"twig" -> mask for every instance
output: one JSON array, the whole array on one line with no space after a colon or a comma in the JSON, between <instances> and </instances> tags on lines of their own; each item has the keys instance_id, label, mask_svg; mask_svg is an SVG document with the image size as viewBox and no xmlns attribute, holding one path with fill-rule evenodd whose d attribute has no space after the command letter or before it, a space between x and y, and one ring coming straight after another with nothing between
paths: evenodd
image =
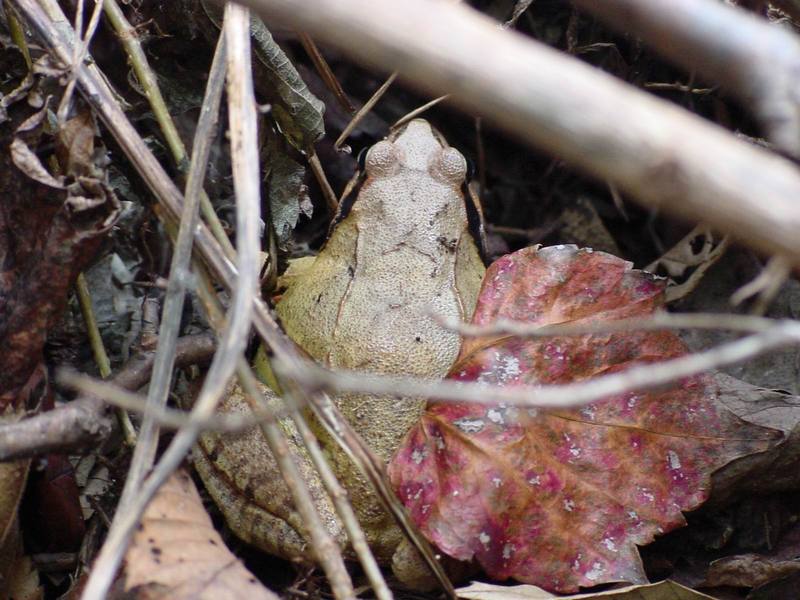
<instances>
[{"instance_id":1,"label":"twig","mask_svg":"<svg viewBox=\"0 0 800 600\"><path fill-rule=\"evenodd\" d=\"M512 336L528 338L541 338L559 336L574 336L632 331L653 331L679 329L707 329L718 330L722 329L747 333L761 333L783 325L793 327L797 322L790 320L776 320L758 316L710 313L690 313L684 314L663 312L647 318L638 317L609 321L585 323L574 323L570 322L547 325L538 325L506 319L499 319L488 325L476 325L458 322L434 314L430 315L442 327L468 337L481 337Z\"/></svg>"},{"instance_id":2,"label":"twig","mask_svg":"<svg viewBox=\"0 0 800 600\"><path fill-rule=\"evenodd\" d=\"M63 125L66 121L75 87L76 81L75 69L85 57L89 46L98 25L102 6L100 0L95 0L95 4L86 33L82 40L75 44L68 80L61 98L57 112L57 118L60 125ZM80 40L83 22L83 10L84 0L79 0L75 18L75 27L76 37Z\"/></svg>"},{"instance_id":3,"label":"twig","mask_svg":"<svg viewBox=\"0 0 800 600\"><path fill-rule=\"evenodd\" d=\"M100 376L105 379L111 375L111 364L104 345L93 309L91 296L86 279L83 273L79 273L76 280L75 287L81 312L83 317L93 354ZM135 445L137 438L137 434L128 414L122 408L116 411L118 421L126 443L131 447Z\"/></svg>"},{"instance_id":4,"label":"twig","mask_svg":"<svg viewBox=\"0 0 800 600\"><path fill-rule=\"evenodd\" d=\"M399 3L388 0L319 0L311 6L288 0L242 0L267 18L304 31L359 60L382 69L398 69L409 80L435 94L452 93L454 102L492 119L515 135L615 185L642 204L708 224L768 253L788 255L794 264L800 264L800 205L800 174L792 162L736 139L734 135L672 104L623 83L609 75L512 31L500 30L493 21L462 5L422 0L405 0Z\"/></svg>"},{"instance_id":5,"label":"twig","mask_svg":"<svg viewBox=\"0 0 800 600\"><path fill-rule=\"evenodd\" d=\"M338 201L335 193L331 187L317 154L313 151L308 154L308 162L315 177L319 184L329 212L331 216L335 215L338 209Z\"/></svg>"},{"instance_id":6,"label":"twig","mask_svg":"<svg viewBox=\"0 0 800 600\"><path fill-rule=\"evenodd\" d=\"M396 129L432 108L438 104L448 99L450 95L442 95L416 108L400 118L392 125L392 129Z\"/></svg>"},{"instance_id":7,"label":"twig","mask_svg":"<svg viewBox=\"0 0 800 600\"><path fill-rule=\"evenodd\" d=\"M297 510L301 517L305 536L308 540L315 557L327 576L334 595L339 600L355 600L355 595L350 578L337 545L322 523L309 491L295 463L286 440L279 427L274 421L267 421L260 424L261 430L273 456L278 464L285 483L291 494ZM252 409L264 408L255 377L243 358L238 371L239 379L246 398ZM357 534L363 539L363 533L358 526ZM327 474L332 477L332 473L327 469Z\"/></svg>"},{"instance_id":8,"label":"twig","mask_svg":"<svg viewBox=\"0 0 800 600\"><path fill-rule=\"evenodd\" d=\"M192 416L207 417L213 413L245 347L252 316L253 297L257 295L260 209L256 114L250 67L249 11L235 4L227 4L224 37L228 50L228 91L233 179L237 202L237 220L238 276L234 289L225 331L192 411ZM161 485L181 462L195 441L198 433L197 427L187 427L179 430L152 473L144 483L136 501L125 511L117 512L105 543L96 560L82 597L86 600L103 600L120 565L128 541L146 506Z\"/></svg>"},{"instance_id":9,"label":"twig","mask_svg":"<svg viewBox=\"0 0 800 600\"><path fill-rule=\"evenodd\" d=\"M347 493L336 478L328 465L316 438L310 429L304 417L295 409L291 416L311 460L317 470L347 533L350 543L360 562L371 584L378 600L392 600L392 595L385 581L375 558L368 546L366 538L348 498ZM298 407L298 402L289 397L286 401Z\"/></svg>"},{"instance_id":10,"label":"twig","mask_svg":"<svg viewBox=\"0 0 800 600\"><path fill-rule=\"evenodd\" d=\"M381 462L361 439L328 396L319 394L314 388L316 382L306 376L284 372L281 374L295 385L301 395L309 398L315 415L331 436L348 455L374 489L377 496L382 502L385 508L418 551L426 564L448 598L456 600L457 596L451 582L438 561L429 543L416 526L395 494ZM314 369L323 369L315 365Z\"/></svg>"},{"instance_id":11,"label":"twig","mask_svg":"<svg viewBox=\"0 0 800 600\"><path fill-rule=\"evenodd\" d=\"M181 211L182 196L118 105L114 94L96 64L81 64L78 69L78 82L85 99L99 115L160 204L155 211L176 220ZM11 0L56 59L66 63L69 59L72 42L68 32L68 25L57 13L53 18L61 19L55 24L34 0ZM256 329L268 347L297 373L302 373L311 363L284 334L259 296L253 295ZM229 290L233 288L237 273L235 266L227 259L216 241L202 223L197 229L195 243L210 271ZM362 454L369 452L364 443L338 411L323 406L324 394L308 394L302 391L303 399L310 403L319 418L326 411L325 417L329 424L332 420L338 429L348 434L348 443L355 444ZM376 488L376 492L391 514L395 515L399 527L411 536L420 539L421 535L413 524L396 516L404 510L394 494L386 495L380 483L368 477ZM455 599L455 593L440 564L432 556L426 542L418 548L449 598ZM371 467L358 465L365 473Z\"/></svg>"},{"instance_id":12,"label":"twig","mask_svg":"<svg viewBox=\"0 0 800 600\"><path fill-rule=\"evenodd\" d=\"M120 510L126 510L136 497L146 473L152 467L158 444L158 425L148 412L162 409L167 403L174 364L176 346L184 303L194 232L198 222L198 208L210 153L212 137L216 128L225 79L226 48L224 39L221 35L214 54L194 139L192 159L189 168L185 198L171 262L170 271L159 330L155 364L147 395L147 408L140 431L139 442L135 449L119 505Z\"/></svg>"},{"instance_id":13,"label":"twig","mask_svg":"<svg viewBox=\"0 0 800 600\"><path fill-rule=\"evenodd\" d=\"M772 25L740 8L714 0L580 0L573 0L574 4L623 32L636 35L667 58L691 72L697 72L706 79L721 84L738 97L745 107L751 108L767 132L767 137L779 147L795 156L800 156L800 86L795 75L800 67L800 40L786 29Z\"/></svg>"},{"instance_id":14,"label":"twig","mask_svg":"<svg viewBox=\"0 0 800 600\"><path fill-rule=\"evenodd\" d=\"M412 378L368 375L345 371L330 372L316 365L309 368L301 375L294 374L292 368L276 361L275 370L282 375L291 374L305 381L305 385L335 392L350 392L407 397L421 396L444 401L458 401L485 404L503 404L526 407L549 408L573 408L628 392L650 389L675 382L680 379L743 361L790 344L800 343L800 323L793 321L783 321L766 330L703 352L688 355L666 361L633 367L621 372L571 384L536 387L489 387L480 383L466 383L453 381L427 382Z\"/></svg>"},{"instance_id":15,"label":"twig","mask_svg":"<svg viewBox=\"0 0 800 600\"><path fill-rule=\"evenodd\" d=\"M295 470L287 467L285 461L276 461L283 478L293 483L287 485L297 506L303 506L306 516L304 520L307 529L302 532L313 546L324 549L323 563L328 569L337 572L336 576L341 580L345 575L344 567L338 547L326 539L330 537L310 505L307 486ZM252 426L275 423L277 418L285 418L289 413L285 410L262 410L256 406L250 415L216 415L206 418L190 417L195 426L200 430L209 429L221 429L238 430L244 425ZM213 287L202 265L195 265L198 285L197 292L205 311L208 321L217 332L224 327L225 320L220 303L214 292ZM283 457L287 456L286 444L279 439L274 438L275 433L282 434L281 430L270 427L264 441L270 442L267 435L272 439L271 446L276 454L280 453ZM244 389L247 380L253 380L249 370L242 360L237 369L240 383ZM171 416L170 411L165 411L165 416L175 422L180 422L181 426L187 423L186 412ZM321 478L334 477L328 465L324 461L318 465ZM111 402L122 400L121 396L103 392L102 397ZM356 523L356 530L347 532L351 539L358 539L359 535L363 536ZM364 560L365 570L369 570L369 559L374 560L368 550ZM129 397L124 400L141 406L141 402L136 398ZM92 381L91 386L96 389L100 388L100 382ZM168 224L167 229L173 236L172 227ZM247 398L253 398L253 390ZM312 539L323 541L315 543Z\"/></svg>"},{"instance_id":16,"label":"twig","mask_svg":"<svg viewBox=\"0 0 800 600\"><path fill-rule=\"evenodd\" d=\"M68 370L63 370L57 373L57 381L62 386L79 391L83 395L92 397L114 406L119 406L131 411L144 414L146 411L161 428L178 429L194 424L200 431L209 431L229 433L239 433L263 422L274 422L288 415L287 411L257 410L251 415L217 413L207 418L192 418L186 411L164 407L146 408L146 397L126 390L116 385Z\"/></svg>"},{"instance_id":17,"label":"twig","mask_svg":"<svg viewBox=\"0 0 800 600\"><path fill-rule=\"evenodd\" d=\"M302 32L298 32L298 37L306 52L311 59L317 71L325 84L345 111L351 114L355 112L355 108L342 88L338 80L311 37Z\"/></svg>"},{"instance_id":18,"label":"twig","mask_svg":"<svg viewBox=\"0 0 800 600\"><path fill-rule=\"evenodd\" d=\"M742 349L747 353L742 360L775 348L784 343L800 342L800 323L792 320L778 320L755 316L707 313L683 314L662 313L649 318L636 318L605 322L580 324L568 323L536 327L529 324L506 320L500 320L488 326L477 326L437 319L442 326L466 336L512 336L534 338L573 336L630 331L655 331L671 329L721 329L763 335L759 338L748 338L704 352L703 365L688 365L689 375L731 363ZM419 395L451 401L486 402L489 394L493 403L509 401L501 388L488 390L485 386L472 386L407 378L394 378L352 373L323 373L324 385L335 390L387 393L405 397ZM568 386L548 386L515 390L511 402L531 407L551 406L556 401L561 408L573 405L561 401L569 399L574 393L572 384ZM83 376L70 375L65 383L136 411L143 412L143 401L138 395L116 395L109 384ZM217 415L195 423L206 430L237 431L265 420L284 417L284 413L262 411L247 417ZM164 410L156 415L163 426L176 427L186 423L185 412ZM668 373L674 360L647 366L643 370L649 372L653 367ZM309 378L301 378L302 385L311 386L321 383L316 370ZM688 376L684 371L663 380L649 382L655 386ZM580 400L579 405L600 399L597 393ZM624 388L613 393L631 392L635 388ZM707 367L708 360L724 360ZM691 355L676 361L691 360ZM143 382L147 373L138 376Z\"/></svg>"},{"instance_id":19,"label":"twig","mask_svg":"<svg viewBox=\"0 0 800 600\"><path fill-rule=\"evenodd\" d=\"M735 291L731 297L730 302L732 306L737 306L746 300L754 296L758 296L752 310L752 314L763 315L770 303L791 274L791 268L787 261L781 256L774 256L754 279Z\"/></svg>"},{"instance_id":20,"label":"twig","mask_svg":"<svg viewBox=\"0 0 800 600\"><path fill-rule=\"evenodd\" d=\"M107 18L116 32L148 101L174 159L179 168L183 169L188 161L186 149L169 112L168 108L159 88L156 76L152 70L140 42L137 31L127 20L116 0L101 0ZM200 187L200 207L204 218L215 237L230 258L233 254L233 248L208 196Z\"/></svg>"},{"instance_id":21,"label":"twig","mask_svg":"<svg viewBox=\"0 0 800 600\"><path fill-rule=\"evenodd\" d=\"M512 14L508 20L503 24L505 28L515 27L516 23L519 18L529 7L532 4L533 0L517 0L514 7Z\"/></svg>"},{"instance_id":22,"label":"twig","mask_svg":"<svg viewBox=\"0 0 800 600\"><path fill-rule=\"evenodd\" d=\"M106 440L112 428L112 422L106 414L106 408L101 400L83 395L74 401L27 419L0 426L0 461L36 456L52 452L62 452L99 444ZM148 382L151 373L155 355L150 351L133 356L120 371L107 382L99 382L130 390L136 390ZM183 366L205 362L211 358L216 344L214 336L205 334L181 337L176 348L176 365ZM137 406L125 407L134 410L139 410L143 407L140 401Z\"/></svg>"},{"instance_id":23,"label":"twig","mask_svg":"<svg viewBox=\"0 0 800 600\"><path fill-rule=\"evenodd\" d=\"M386 80L356 113L337 139L334 144L334 148L339 149L355 128L372 109L386 92L397 77L397 73L393 72Z\"/></svg>"},{"instance_id":24,"label":"twig","mask_svg":"<svg viewBox=\"0 0 800 600\"><path fill-rule=\"evenodd\" d=\"M643 85L644 89L658 90L679 91L684 93L688 93L696 95L707 95L715 91L715 88L696 88L692 86L676 82L672 83L654 82L648 82Z\"/></svg>"}]
</instances>

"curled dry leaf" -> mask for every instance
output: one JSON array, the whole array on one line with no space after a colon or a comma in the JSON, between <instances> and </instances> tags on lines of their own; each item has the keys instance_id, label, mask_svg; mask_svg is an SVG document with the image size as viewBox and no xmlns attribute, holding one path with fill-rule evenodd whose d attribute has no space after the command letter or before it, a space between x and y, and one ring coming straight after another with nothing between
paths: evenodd
<instances>
[{"instance_id":1,"label":"curled dry leaf","mask_svg":"<svg viewBox=\"0 0 800 600\"><path fill-rule=\"evenodd\" d=\"M800 560L795 558L785 559L751 553L721 558L711 563L708 570L704 584L707 587L718 587L722 586L755 588L786 577L800 573Z\"/></svg>"},{"instance_id":2,"label":"curled dry leaf","mask_svg":"<svg viewBox=\"0 0 800 600\"><path fill-rule=\"evenodd\" d=\"M708 496L711 472L738 457L767 449L780 433L745 423L715 402L716 391L710 377L687 378L672 388L643 393L627 393L574 410L525 410L491 403L491 389L487 387L487 404L432 403L393 459L389 471L398 494L423 532L445 553L460 560L476 559L492 578L512 578L563 593L611 581L647 582L636 547L652 541L654 536L685 524L682 512L699 506ZM567 246L528 248L500 259L487 270L473 322L486 325L501 317L543 325L567 322L582 323L650 315L662 302L664 282L649 273L632 270L630 263L604 253ZM684 344L672 332L629 332L525 340L508 336L465 340L450 378L501 386L564 384L684 355Z\"/></svg>"},{"instance_id":3,"label":"curled dry leaf","mask_svg":"<svg viewBox=\"0 0 800 600\"><path fill-rule=\"evenodd\" d=\"M249 600L277 600L277 596L262 585L225 546L219 534L214 528L191 479L185 471L179 471L164 484L148 506L126 556L124 585L127 598L169 598L173 600L188 598L196 599L245 598Z\"/></svg>"},{"instance_id":4,"label":"curled dry leaf","mask_svg":"<svg viewBox=\"0 0 800 600\"><path fill-rule=\"evenodd\" d=\"M270 131L267 135L267 142L266 146L268 154L266 179L268 183L268 192L271 220L279 247L285 249L301 214L311 215L303 208L311 203L308 197L308 191L304 183L306 167L294 159L281 143L277 135Z\"/></svg>"},{"instance_id":5,"label":"curled dry leaf","mask_svg":"<svg viewBox=\"0 0 800 600\"><path fill-rule=\"evenodd\" d=\"M711 596L692 590L672 581L664 581L653 584L628 586L621 588L601 592L564 596L556 596L538 587L529 585L503 586L476 582L467 587L461 588L456 590L459 597L468 600L544 600L554 598L564 600L714 600Z\"/></svg>"},{"instance_id":6,"label":"curled dry leaf","mask_svg":"<svg viewBox=\"0 0 800 600\"><path fill-rule=\"evenodd\" d=\"M105 236L119 216L120 205L99 166L80 164L76 160L94 155L93 128L91 120L70 121L71 144L68 153L75 167L81 167L70 184L48 173L37 154L47 151L53 139L46 136L41 111L26 119L12 134L6 127L0 128L0 147L9 149L0 153L0 195L4 199L0 211L0 237L3 241L3 264L0 270L0 295L3 299L0 315L0 339L4 343L3 368L0 372L0 407L17 393L42 358L41 354L48 330L60 318L77 275L95 258ZM92 177L80 174L90 170L96 174Z\"/></svg>"}]
</instances>

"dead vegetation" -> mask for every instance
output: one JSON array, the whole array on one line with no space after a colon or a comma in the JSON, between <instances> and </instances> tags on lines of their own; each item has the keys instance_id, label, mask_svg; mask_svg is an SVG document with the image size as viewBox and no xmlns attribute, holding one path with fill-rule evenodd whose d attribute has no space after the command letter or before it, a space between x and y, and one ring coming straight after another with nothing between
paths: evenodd
<instances>
[{"instance_id":1,"label":"dead vegetation","mask_svg":"<svg viewBox=\"0 0 800 600\"><path fill-rule=\"evenodd\" d=\"M65 0L5 0L0 15L1 253L0 302L0 597L309 597L412 596L371 552L376 535L364 521L334 446L345 446L363 481L417 548L399 560L428 565L428 594L455 596L451 578L477 573L475 562L502 580L508 573L559 593L619 581L665 583L617 591L618 597L789 598L798 585L797 424L800 231L800 96L795 75L800 58L800 5L794 1L499 0L465 3L425 0L321 0L305 5L287 0L136 2ZM285 334L270 308L302 273L288 261L319 252L362 149L371 147L409 114L425 118L475 166L471 186L484 206L487 262L532 245L574 245L606 252L669 279L665 291L653 289L653 309L665 302L678 316L630 309L615 290L601 296L614 312L565 317L565 306L581 305L572 290L536 315L496 312L507 321L444 322L495 352L498 339L526 339L512 356L545 355L550 344L572 339L574 358L601 339L644 348L658 338L659 352L615 359L603 348L604 372L561 378L525 371L525 386L493 388L491 401L502 407L555 407L553 426L515 421L530 438L568 435L560 428L597 400L639 393L657 405L670 384L686 406L699 396L685 392L699 376L717 421L681 433L677 413L658 421L671 436L714 440L686 453L702 462L691 501L670 496L669 519L648 524L652 531L678 526L681 512L706 504L688 516L689 526L659 537L637 552L653 535L629 538L629 562L596 580L599 562L589 561L574 581L563 575L592 542L617 547L605 531L560 551L531 547L532 556L555 560L551 567L509 572L490 566L509 546L482 557L490 535L477 531L474 563L464 570L436 557L443 542L420 515L394 473L392 478L333 400L347 393L447 399L433 411L463 410L487 399L477 375L465 385L394 372L366 374L320 367ZM291 562L261 556L230 533L254 529L250 502L235 494L225 498L243 514L239 530L180 467L208 445L209 433L248 429L274 455L269 476L289 483L267 500L294 529L299 547ZM543 590L490 588L462 592L466 598L515 595L550 597ZM586 522L606 524L597 511L560 524L565 541ZM236 379L242 411L214 412ZM547 278L541 275L514 284L520 294ZM635 512L648 491L618 501ZM260 379L282 393L266 402ZM598 288L615 267L600 261ZM243 479L233 488L258 495L258 488ZM486 483L492 468L468 463ZM654 444L674 467L673 448ZM408 447L408 464L425 462ZM571 513L574 497L558 497ZM234 464L230 480L248 469Z\"/></svg>"}]
</instances>

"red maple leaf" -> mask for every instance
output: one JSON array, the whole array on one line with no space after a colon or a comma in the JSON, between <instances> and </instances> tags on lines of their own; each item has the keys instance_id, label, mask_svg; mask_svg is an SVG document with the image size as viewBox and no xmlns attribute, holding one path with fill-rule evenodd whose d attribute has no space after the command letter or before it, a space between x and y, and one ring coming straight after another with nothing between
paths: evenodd
<instances>
[{"instance_id":1,"label":"red maple leaf","mask_svg":"<svg viewBox=\"0 0 800 600\"><path fill-rule=\"evenodd\" d=\"M650 542L655 536L685 524L682 512L698 507L708 496L712 472L738 457L767 449L776 438L776 432L746 423L715 402L716 389L706 375L684 379L667 390L623 394L573 410L524 409L492 403L490 387L485 405L449 402L431 403L422 419L409 433L388 468L396 491L425 535L446 554L461 560L476 559L490 576L499 579L512 578L562 593L613 581L646 582L637 547ZM487 271L472 323L486 325L501 317L541 325L603 321L650 315L662 302L664 282L615 256L569 246L528 248L497 260ZM680 356L687 350L671 331L629 332L531 339L502 336L466 340L449 378L501 386L564 384Z\"/></svg>"}]
</instances>

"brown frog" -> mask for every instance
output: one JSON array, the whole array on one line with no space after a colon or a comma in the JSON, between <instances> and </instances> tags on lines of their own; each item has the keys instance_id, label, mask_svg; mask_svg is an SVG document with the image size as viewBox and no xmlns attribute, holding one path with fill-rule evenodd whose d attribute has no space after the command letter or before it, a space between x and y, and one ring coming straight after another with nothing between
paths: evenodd
<instances>
[{"instance_id":1,"label":"brown frog","mask_svg":"<svg viewBox=\"0 0 800 600\"><path fill-rule=\"evenodd\" d=\"M330 238L318 256L292 269L289 286L275 308L288 335L321 363L331 368L435 378L444 376L459 352L459 336L438 326L429 316L432 311L451 319L468 320L474 309L484 267L470 228L470 205L465 197L467 162L426 121L417 119L368 150L352 202L343 201ZM196 466L232 530L241 538L265 551L289 558L308 557L299 519L260 431L254 429L240 436L205 434L200 443ZM345 394L334 398L337 405L377 456L387 462L425 407L425 399ZM345 486L368 541L379 561L390 562L403 537L354 465L327 435L315 427L333 470ZM347 538L290 422L281 424L298 453L300 464L325 525L345 550ZM227 411L248 411L235 386L221 408Z\"/></svg>"}]
</instances>

